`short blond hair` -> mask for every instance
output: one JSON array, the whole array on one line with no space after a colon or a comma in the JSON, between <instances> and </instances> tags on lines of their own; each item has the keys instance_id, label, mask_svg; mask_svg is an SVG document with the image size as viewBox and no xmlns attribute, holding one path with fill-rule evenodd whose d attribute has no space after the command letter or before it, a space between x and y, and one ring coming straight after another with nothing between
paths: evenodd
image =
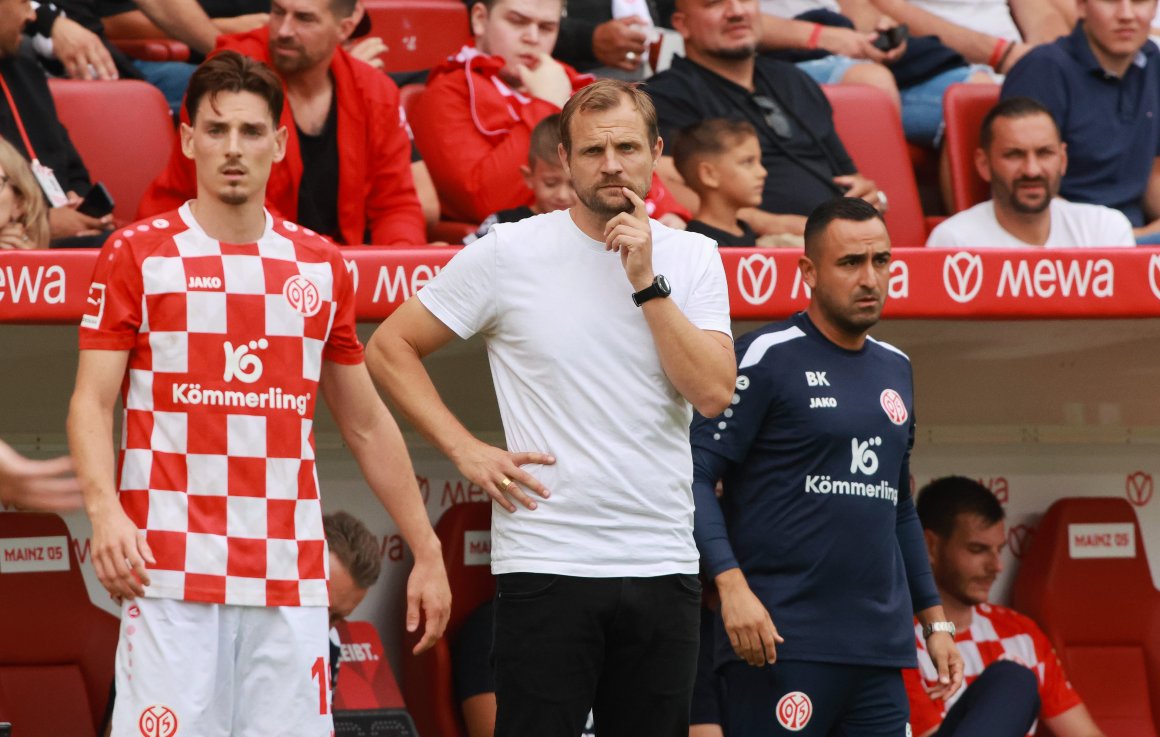
<instances>
[{"instance_id":1,"label":"short blond hair","mask_svg":"<svg viewBox=\"0 0 1160 737\"><path fill-rule=\"evenodd\" d=\"M627 99L640 114L646 127L650 147L654 146L659 137L656 109L649 95L636 84L614 79L600 79L576 92L565 104L560 114L560 138L566 154L570 155L572 142L570 127L572 118L578 113L599 112L614 109Z\"/></svg>"},{"instance_id":2,"label":"short blond hair","mask_svg":"<svg viewBox=\"0 0 1160 737\"><path fill-rule=\"evenodd\" d=\"M11 188L23 212L21 216L12 221L22 223L30 243L37 248L48 248L50 237L47 205L41 189L33 174L29 164L13 145L0 137L0 165L8 179L7 186ZM3 222L0 227L8 224Z\"/></svg>"}]
</instances>

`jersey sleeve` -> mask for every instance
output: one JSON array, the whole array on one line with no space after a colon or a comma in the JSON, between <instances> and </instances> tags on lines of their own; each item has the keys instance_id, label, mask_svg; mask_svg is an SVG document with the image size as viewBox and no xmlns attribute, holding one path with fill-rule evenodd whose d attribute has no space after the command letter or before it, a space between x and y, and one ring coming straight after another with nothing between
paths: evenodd
<instances>
[{"instance_id":1,"label":"jersey sleeve","mask_svg":"<svg viewBox=\"0 0 1160 737\"><path fill-rule=\"evenodd\" d=\"M907 449L904 455L898 480L899 498L896 513L896 535L904 563L913 610L919 612L939 604L940 599L931 568L921 523L917 514L911 489L909 461L915 437L915 423L913 409L909 425Z\"/></svg>"},{"instance_id":2,"label":"jersey sleeve","mask_svg":"<svg viewBox=\"0 0 1160 737\"><path fill-rule=\"evenodd\" d=\"M109 237L106 241L97 259L79 332L79 349L128 351L134 346L142 321L143 282L140 263L136 259L129 238Z\"/></svg>"},{"instance_id":3,"label":"jersey sleeve","mask_svg":"<svg viewBox=\"0 0 1160 737\"><path fill-rule=\"evenodd\" d=\"M716 247L706 247L707 256L703 261L695 284L693 285L683 311L691 323L702 330L712 330L731 335L730 313L727 283L721 257Z\"/></svg>"},{"instance_id":4,"label":"jersey sleeve","mask_svg":"<svg viewBox=\"0 0 1160 737\"><path fill-rule=\"evenodd\" d=\"M736 350L739 368L733 402L725 412L713 418L706 418L695 412L690 433L690 441L693 446L706 449L735 463L739 463L745 459L771 405L774 401L778 382L771 375L772 356L750 339L738 344Z\"/></svg>"},{"instance_id":5,"label":"jersey sleeve","mask_svg":"<svg viewBox=\"0 0 1160 737\"><path fill-rule=\"evenodd\" d=\"M351 365L362 363L364 356L363 347L357 335L356 326L356 299L352 280L343 260L337 252L332 259L331 266L335 274L334 281L336 312L323 352L323 359L337 363Z\"/></svg>"},{"instance_id":6,"label":"jersey sleeve","mask_svg":"<svg viewBox=\"0 0 1160 737\"><path fill-rule=\"evenodd\" d=\"M1040 690L1041 710L1041 718L1051 718L1059 715L1082 703L1081 699L1070 683L1057 654L1044 633L1033 623L1030 633L1036 649L1038 659L1044 669Z\"/></svg>"},{"instance_id":7,"label":"jersey sleeve","mask_svg":"<svg viewBox=\"0 0 1160 737\"><path fill-rule=\"evenodd\" d=\"M921 675L916 668L907 668L902 670L903 678L910 709L910 722L911 732L918 737L937 727L941 724L943 716L938 705L924 690Z\"/></svg>"},{"instance_id":8,"label":"jersey sleeve","mask_svg":"<svg viewBox=\"0 0 1160 737\"><path fill-rule=\"evenodd\" d=\"M429 282L417 294L420 301L432 314L461 338L466 339L490 326L496 317L496 268L497 228L493 228L488 234L465 247Z\"/></svg>"},{"instance_id":9,"label":"jersey sleeve","mask_svg":"<svg viewBox=\"0 0 1160 737\"><path fill-rule=\"evenodd\" d=\"M692 450L693 457L694 477L692 488L694 499L694 538L702 559L702 568L709 577L714 578L724 571L740 567L731 545L723 512L716 496L716 486L730 464L727 459L702 447L694 446Z\"/></svg>"}]
</instances>

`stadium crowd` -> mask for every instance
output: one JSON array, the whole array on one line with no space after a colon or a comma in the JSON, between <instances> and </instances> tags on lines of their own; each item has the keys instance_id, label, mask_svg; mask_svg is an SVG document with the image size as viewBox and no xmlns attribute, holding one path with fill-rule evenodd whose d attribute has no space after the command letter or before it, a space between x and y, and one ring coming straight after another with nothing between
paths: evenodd
<instances>
[{"instance_id":1,"label":"stadium crowd","mask_svg":"<svg viewBox=\"0 0 1160 737\"><path fill-rule=\"evenodd\" d=\"M414 486L373 471L372 435L409 471L399 433L371 389L372 376L427 438L509 511L535 507L556 488L620 477L627 489L692 486L696 524L686 539L667 534L668 513L643 498L551 507L500 525L499 600L475 613L455 644L458 684L469 734L681 734L694 703L692 735L863 734L1026 735L1040 719L1059 737L1100 737L1096 726L1034 621L987 601L1004 536L1002 510L986 490L963 479L942 479L910 498L908 461L915 434L909 358L866 334L879 318L892 247L1121 247L1160 243L1160 53L1149 38L1158 0L481 0L461 8L464 27L437 30L463 43L432 69L394 68L374 28L384 13L406 13L406 0L54 0L0 0L0 249L106 247L110 310L87 320L70 432L82 477L112 476L109 418L128 366L139 383L177 349L139 343L149 281L141 262L147 247L181 249L182 238L286 247L326 273L338 327L321 346L312 312L278 327L318 352L307 388L325 387L372 486L423 554L418 580L430 605L423 646L438 637L450 606L443 571ZM118 78L148 81L172 110L173 148L135 206L139 219L182 213L120 249L113 203L90 171L54 103L54 76L86 81L94 95ZM102 583L126 603L152 589L171 599L273 607L326 601L323 570L339 571L350 592L330 620L349 614L378 574L319 558L299 593L241 588L212 550L198 551L215 576L144 569L187 554L137 543L129 516L143 529L158 522L149 500L130 510L107 504L93 521L122 545L103 564ZM382 326L363 353L353 327L351 287L341 268L321 259L318 234L341 246L474 243ZM908 145L892 176L918 177L924 214L940 219L925 243L892 242L886 223L893 187L858 168L860 140L843 140L828 86L865 84L889 101L890 125ZM715 246L803 248L802 275L813 291L808 311L731 342L727 296ZM419 360L451 341L483 333L505 416L531 448L512 454L474 439L443 405ZM834 533L773 512L811 503L771 458L824 458L826 475L805 483L822 497L850 463L849 437L877 441L854 455L882 477L841 493L890 502L855 520L834 512L830 523L872 530L876 546L838 555L872 562L856 581L842 562L813 567ZM835 434L786 399L818 365L873 386L872 411ZM63 458L36 466L0 443L0 499L35 509L76 505L76 485ZM946 97L962 85L993 89L963 171L946 151ZM592 373L542 370L561 349L557 335L527 316L544 314L613 328L584 347ZM159 447L160 414L147 402L125 440L127 450L154 456L155 471L206 438L181 430L180 448ZM202 203L209 176L249 182L252 151L269 180L215 211ZM257 78L266 105L246 109L248 86L215 88L214 63ZM141 685L123 689L115 723L124 731L154 696ZM309 544L347 528L373 551L357 521L337 516L309 530ZM233 424L216 430L265 458L267 437ZM537 543L572 536L577 554L557 559L538 557ZM611 272L633 284L633 307L601 292ZM868 287L828 260L849 242L861 249L841 262L870 273ZM990 198L956 208L965 177L985 183ZM625 364L645 367L618 386L592 375ZM140 607L163 633L177 610L151 603ZM545 296L536 277L565 261L572 267ZM620 252L615 262L571 258L581 245ZM610 428L601 412L635 405L640 416ZM224 318L190 292L190 321ZM592 543L568 528L578 518L601 528L605 538ZM638 502L634 528L601 508ZM246 346L239 344L225 371L245 375ZM793 711L802 689L814 694L813 717ZM832 391L845 408L861 401L852 386ZM781 500L766 493L768 479L795 493ZM212 153L245 150L215 169ZM614 158L624 175L611 180L601 166ZM261 620L242 631L297 625ZM667 477L648 475L660 453ZM986 656L961 659L964 643ZM557 660L578 664L561 677Z\"/></svg>"},{"instance_id":2,"label":"stadium crowd","mask_svg":"<svg viewBox=\"0 0 1160 737\"><path fill-rule=\"evenodd\" d=\"M646 200L651 216L680 229L690 221L724 245L800 246L805 217L819 202L839 194L864 198L885 213L896 186L890 179L916 178L931 245L1128 246L1120 220L1096 205L1119 210L1131 224L1136 242L1151 243L1160 222L1160 170L1156 170L1157 51L1150 41L1152 3L1103 0L722 0L485 0L440 16L444 24L429 29L416 19L411 46L463 46L429 69L419 69L375 35L374 17L407 13L404 0L253 0L245 3L72 0L33 3L6 0L0 77L6 82L0 133L32 168L43 194L48 233L32 208L16 207L8 217L0 248L99 246L114 226L107 203L81 203L95 182L73 142L89 133L62 127L45 76L96 80L143 79L160 89L179 123L189 117L180 104L195 62L216 49L235 49L269 63L279 72L290 102L282 116L290 137L286 158L274 167L267 205L342 244L411 245L468 240L498 213L559 207L567 198L537 203L527 172L533 128L599 75L641 80L657 105L665 151ZM1056 129L1056 144L970 130L967 140L983 142L977 162L954 171L944 144L946 92L961 82L994 89L996 98L1026 97L1044 106ZM875 182L855 164L875 141L840 135L826 85L864 85L877 89L900 115L888 124L905 135L910 156ZM175 140L169 162L137 161L138 169L158 173L138 201L117 208L146 218L171 209L193 196L192 166ZM930 224L964 209L953 191L980 177L992 185L993 199L931 231ZM751 138L705 123L717 119L749 122L757 139L760 166L734 149L752 147ZM709 150L747 163L725 165L704 160Z\"/></svg>"}]
</instances>

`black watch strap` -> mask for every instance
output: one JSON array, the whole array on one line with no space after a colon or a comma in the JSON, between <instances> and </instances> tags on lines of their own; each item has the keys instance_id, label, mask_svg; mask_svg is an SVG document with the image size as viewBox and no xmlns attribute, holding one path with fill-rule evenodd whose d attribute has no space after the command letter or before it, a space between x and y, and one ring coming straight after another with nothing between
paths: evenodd
<instances>
[{"instance_id":1,"label":"black watch strap","mask_svg":"<svg viewBox=\"0 0 1160 737\"><path fill-rule=\"evenodd\" d=\"M660 297L668 297L671 293L671 288L666 278L662 275L656 275L651 285L642 290L631 295L635 305L639 307L649 300Z\"/></svg>"}]
</instances>

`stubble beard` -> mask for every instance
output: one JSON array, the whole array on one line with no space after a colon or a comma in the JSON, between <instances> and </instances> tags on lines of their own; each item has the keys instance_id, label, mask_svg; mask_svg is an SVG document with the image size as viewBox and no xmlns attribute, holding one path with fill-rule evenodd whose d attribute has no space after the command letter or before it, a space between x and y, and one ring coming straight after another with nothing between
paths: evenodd
<instances>
[{"instance_id":1,"label":"stubble beard","mask_svg":"<svg viewBox=\"0 0 1160 737\"><path fill-rule=\"evenodd\" d=\"M743 46L730 48L705 49L704 54L726 61L744 61L755 57L757 53L757 44L748 44Z\"/></svg>"},{"instance_id":2,"label":"stubble beard","mask_svg":"<svg viewBox=\"0 0 1160 737\"><path fill-rule=\"evenodd\" d=\"M578 198L585 207L605 221L609 220L623 212L631 212L635 209L632 201L626 197L622 197L621 201L615 204L604 199L600 194L600 184L591 188L584 190L574 187ZM643 200L648 195L649 187L623 185L628 187Z\"/></svg>"},{"instance_id":3,"label":"stubble beard","mask_svg":"<svg viewBox=\"0 0 1160 737\"><path fill-rule=\"evenodd\" d=\"M241 191L233 188L226 188L218 193L218 198L223 204L234 206L239 206L245 204L249 201L250 197L247 193Z\"/></svg>"}]
</instances>

